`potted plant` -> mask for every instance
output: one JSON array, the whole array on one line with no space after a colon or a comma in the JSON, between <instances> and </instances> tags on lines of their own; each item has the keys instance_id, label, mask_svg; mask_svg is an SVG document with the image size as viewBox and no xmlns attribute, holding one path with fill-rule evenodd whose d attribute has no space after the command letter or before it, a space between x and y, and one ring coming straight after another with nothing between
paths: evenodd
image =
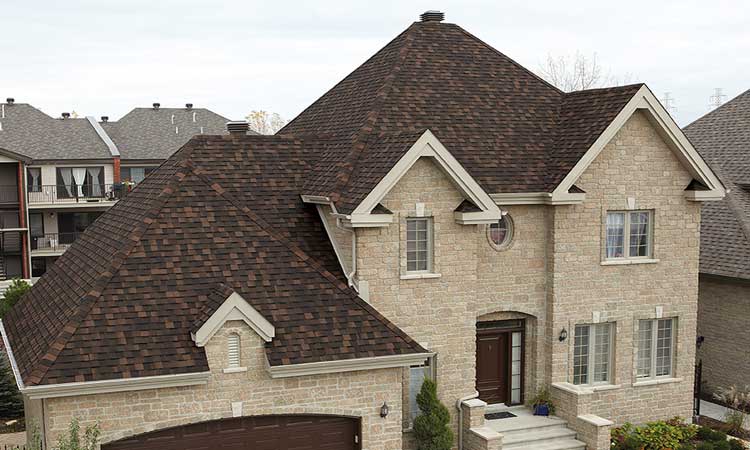
<instances>
[{"instance_id":1,"label":"potted plant","mask_svg":"<svg viewBox=\"0 0 750 450\"><path fill-rule=\"evenodd\" d=\"M549 390L546 388L541 388L537 393L532 400L532 407L534 410L534 415L543 416L548 416L554 413L554 407Z\"/></svg>"}]
</instances>

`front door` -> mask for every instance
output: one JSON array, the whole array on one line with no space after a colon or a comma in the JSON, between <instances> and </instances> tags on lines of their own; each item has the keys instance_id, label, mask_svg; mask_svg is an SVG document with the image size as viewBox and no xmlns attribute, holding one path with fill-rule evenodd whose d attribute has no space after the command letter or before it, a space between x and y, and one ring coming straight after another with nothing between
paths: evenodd
<instances>
[{"instance_id":1,"label":"front door","mask_svg":"<svg viewBox=\"0 0 750 450\"><path fill-rule=\"evenodd\" d=\"M477 325L476 358L476 388L479 393L479 398L489 404L505 403L509 405L522 403L523 338L524 320L480 322Z\"/></svg>"}]
</instances>

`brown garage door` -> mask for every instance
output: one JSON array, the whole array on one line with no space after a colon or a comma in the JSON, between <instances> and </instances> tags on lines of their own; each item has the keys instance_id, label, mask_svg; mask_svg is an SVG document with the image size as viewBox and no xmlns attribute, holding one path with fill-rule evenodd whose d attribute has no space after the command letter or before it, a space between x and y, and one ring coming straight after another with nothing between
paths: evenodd
<instances>
[{"instance_id":1,"label":"brown garage door","mask_svg":"<svg viewBox=\"0 0 750 450\"><path fill-rule=\"evenodd\" d=\"M211 449L222 450L355 450L360 448L358 443L359 423L358 419L326 416L261 416L219 420L188 425L152 432L104 445L102 450L207 450Z\"/></svg>"}]
</instances>

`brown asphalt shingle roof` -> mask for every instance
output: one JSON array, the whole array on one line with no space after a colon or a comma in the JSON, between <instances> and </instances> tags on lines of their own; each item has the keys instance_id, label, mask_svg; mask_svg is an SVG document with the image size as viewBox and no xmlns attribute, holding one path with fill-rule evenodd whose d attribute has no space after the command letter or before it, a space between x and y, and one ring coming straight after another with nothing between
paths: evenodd
<instances>
[{"instance_id":1,"label":"brown asphalt shingle roof","mask_svg":"<svg viewBox=\"0 0 750 450\"><path fill-rule=\"evenodd\" d=\"M701 217L701 241L700 272L704 274L750 279L750 194L746 187L750 180L750 89L687 126L684 131L697 150L718 175L728 190L725 200L703 204Z\"/></svg>"},{"instance_id":2,"label":"brown asphalt shingle roof","mask_svg":"<svg viewBox=\"0 0 750 450\"><path fill-rule=\"evenodd\" d=\"M417 21L289 123L280 133L325 135L334 137L340 142L319 161L321 168L305 184L305 194L332 197L339 212L350 213L392 166L390 160L398 160L416 140L408 141L429 128L488 193L525 192L551 192L642 85L626 86L565 94L455 24ZM383 151L389 155L389 164L377 157L368 158L368 154ZM396 135L410 138L397 143Z\"/></svg>"},{"instance_id":3,"label":"brown asphalt shingle roof","mask_svg":"<svg viewBox=\"0 0 750 450\"><path fill-rule=\"evenodd\" d=\"M18 304L3 321L25 384L35 385L197 372L208 370L205 354L190 338L198 319L212 313L230 291L236 291L274 325L277 335L265 348L271 366L301 363L423 352L422 348L347 288L314 207L304 205L299 198L303 177L320 146L317 142L278 137L197 137L112 208L100 217Z\"/></svg>"}]
</instances>

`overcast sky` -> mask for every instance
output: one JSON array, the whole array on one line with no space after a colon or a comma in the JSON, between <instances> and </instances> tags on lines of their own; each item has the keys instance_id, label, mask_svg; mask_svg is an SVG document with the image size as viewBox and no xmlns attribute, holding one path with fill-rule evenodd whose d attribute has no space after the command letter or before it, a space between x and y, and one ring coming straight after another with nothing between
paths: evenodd
<instances>
[{"instance_id":1,"label":"overcast sky","mask_svg":"<svg viewBox=\"0 0 750 450\"><path fill-rule=\"evenodd\" d=\"M18 102L31 103L53 116L72 109L80 114L118 118L135 106L147 106L158 100L164 106L183 106L187 101L238 120L252 110L262 109L277 112L289 120L430 8L446 12L446 21L456 23L535 72L548 56L597 52L600 64L615 76L646 82L660 99L668 91L676 100L673 115L682 126L709 111L709 99L715 87L722 87L728 99L750 88L750 5L747 0L726 1L658 0L624 2L537 0L450 1L446 0L304 1L126 0L75 0L55 1L2 0L0 7L0 98L15 97Z\"/></svg>"}]
</instances>

